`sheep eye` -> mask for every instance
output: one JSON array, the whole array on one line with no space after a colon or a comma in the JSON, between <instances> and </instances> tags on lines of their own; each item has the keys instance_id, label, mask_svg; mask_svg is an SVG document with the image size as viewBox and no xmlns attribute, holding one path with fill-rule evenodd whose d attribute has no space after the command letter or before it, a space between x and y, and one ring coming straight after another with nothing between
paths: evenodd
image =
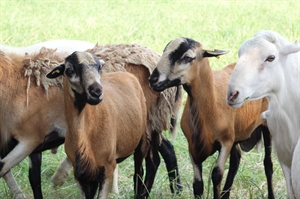
<instances>
[{"instance_id":1,"label":"sheep eye","mask_svg":"<svg viewBox=\"0 0 300 199\"><path fill-rule=\"evenodd\" d=\"M74 72L75 71L71 68L67 68L65 72L67 76L72 76L72 75Z\"/></svg>"},{"instance_id":2,"label":"sheep eye","mask_svg":"<svg viewBox=\"0 0 300 199\"><path fill-rule=\"evenodd\" d=\"M186 62L192 62L195 58L190 57L186 56L181 59L184 60Z\"/></svg>"},{"instance_id":3,"label":"sheep eye","mask_svg":"<svg viewBox=\"0 0 300 199\"><path fill-rule=\"evenodd\" d=\"M271 62L274 61L275 57L274 55L272 55L268 56L268 57L265 61Z\"/></svg>"}]
</instances>

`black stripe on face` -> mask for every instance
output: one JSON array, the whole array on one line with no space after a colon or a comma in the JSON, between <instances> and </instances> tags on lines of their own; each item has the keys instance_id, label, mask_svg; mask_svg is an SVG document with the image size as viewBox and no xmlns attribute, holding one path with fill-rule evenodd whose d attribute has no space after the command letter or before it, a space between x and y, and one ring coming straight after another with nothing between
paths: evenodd
<instances>
[{"instance_id":1,"label":"black stripe on face","mask_svg":"<svg viewBox=\"0 0 300 199\"><path fill-rule=\"evenodd\" d=\"M196 46L197 42L193 40L188 38L184 38L184 40L178 47L178 48L169 54L169 59L172 67L173 66L174 66L177 60L178 61L182 56L182 55L190 49L192 49Z\"/></svg>"},{"instance_id":2,"label":"black stripe on face","mask_svg":"<svg viewBox=\"0 0 300 199\"><path fill-rule=\"evenodd\" d=\"M100 61L93 55L86 52L79 52L75 51L75 52L68 56L65 60L66 64L68 61L73 67L73 69L78 77L79 75L81 79L84 68L88 67L88 68L92 67L93 68L99 73L101 66Z\"/></svg>"}]
</instances>

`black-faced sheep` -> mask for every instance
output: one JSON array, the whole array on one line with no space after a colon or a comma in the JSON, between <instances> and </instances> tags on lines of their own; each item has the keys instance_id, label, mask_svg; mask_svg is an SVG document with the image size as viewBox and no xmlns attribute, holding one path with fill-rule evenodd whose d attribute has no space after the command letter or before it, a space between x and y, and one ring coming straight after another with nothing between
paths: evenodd
<instances>
[{"instance_id":1,"label":"black-faced sheep","mask_svg":"<svg viewBox=\"0 0 300 199\"><path fill-rule=\"evenodd\" d=\"M224 169L224 165L229 155L231 157L228 177L223 190L223 197L229 197L229 192L235 175L239 165L240 155L237 150L236 144L247 139L256 128L262 128L264 122L260 115L267 107L267 103L265 99L245 104L242 109L236 110L227 106L225 99L228 80L235 64L231 64L218 71L212 71L207 57L213 57L223 55L229 51L216 50L212 51L204 50L200 43L188 38L179 38L170 42L166 47L163 54L156 67L149 79L150 84L153 89L157 91L162 91L167 88L174 86L182 85L187 92L188 96L181 120L181 126L189 145L189 149L194 171L194 180L193 187L195 196L201 197L203 193L202 164L205 159L217 150L220 152L215 166L212 172L212 177L214 193L214 198L221 198L221 192L220 187Z\"/></svg>"},{"instance_id":2,"label":"black-faced sheep","mask_svg":"<svg viewBox=\"0 0 300 199\"><path fill-rule=\"evenodd\" d=\"M151 148L146 158L146 173L145 184L147 187L142 192L144 193L144 197L147 197L152 187L157 169L160 163L159 151L165 161L169 176L171 192L180 191L182 188L180 181L176 156L172 145L164 136L160 138L162 131L170 129L171 134L175 134L177 130L177 119L179 111L181 107L182 97L182 90L181 86L174 88L167 89L162 92L156 92L151 89L148 82L148 78L153 71L160 57L157 53L145 47L135 44L108 44L110 45L97 46L87 51L95 55L100 59L106 61L101 72L104 73L120 71L127 71L135 75L138 79L143 89L146 100L148 115L148 125L151 126ZM55 184L62 184L69 171L70 167L66 166L64 170L63 168L52 177Z\"/></svg>"},{"instance_id":3,"label":"black-faced sheep","mask_svg":"<svg viewBox=\"0 0 300 199\"><path fill-rule=\"evenodd\" d=\"M158 59L159 55L147 48L137 45L116 45L98 46L92 50L102 52L96 56L104 56L107 63L104 69L108 72L111 70L116 71L120 70L123 71L127 69L137 76L146 94L148 113L149 118L148 123L152 128L152 135L159 134L169 128L176 132L176 121L177 113L180 108L181 102L181 88L177 89L168 89L161 93L154 92L148 85L147 79L155 66ZM23 78L24 71L27 71L23 86L22 81L18 81L18 86L27 88L26 102L24 108L30 103L33 95L32 89L41 89L40 95L34 97L37 101L46 102L37 98L45 98L44 89L46 89L46 93L50 92L54 89L61 91L59 87L60 83L57 84L58 88L52 88L56 84L49 84L45 81L44 76L47 71L58 64L66 54L62 52L68 52L69 46L74 44L61 41L60 40L57 51L43 48L40 52L35 48L39 44L34 45L30 48L26 47L25 50L21 48L7 48L14 51L9 51L4 57L9 58L8 68L10 64L18 65L20 75L14 78ZM157 146L157 142L153 138L151 141L153 145L153 149L159 150L165 160L166 165L169 172L170 182L171 189L181 189L180 180L178 176L178 171L175 153L172 145L168 140L163 137L161 145ZM150 172L148 179L153 181L146 184L152 186L155 174L160 161L158 153L154 150L149 152L147 159L146 174ZM34 192L38 192L40 196L34 194L35 198L42 198L40 182L39 171L35 171L33 177L35 178L39 177L39 180L32 185ZM35 149L40 152L45 146L50 147L45 145L47 141L51 141L49 136L43 140L46 141ZM31 170L35 170L36 167L40 167L37 160L31 161ZM69 170L73 168L66 164L70 161L66 160L62 170ZM43 45L55 47L57 43L53 44L50 40L49 42L43 42ZM59 135L62 144L64 138L64 129ZM61 172L58 172L58 175L54 176L53 181L57 180L57 176L62 177ZM30 157L41 158L41 156L33 153ZM21 192L15 182L16 187L15 194ZM37 52L35 53L24 56L26 51L31 52ZM41 84L43 88L35 88L37 83ZM43 120L39 122L41 126L46 126L42 123L47 121ZM34 120L29 119L26 123L31 124ZM150 192L151 187L147 189L146 194ZM52 109L60 112L61 116L61 109ZM170 125L170 115L171 117L172 125ZM58 117L54 119L60 120L62 118ZM38 72L34 71L43 68ZM41 76L34 76L39 73ZM14 110L15 115L18 110ZM17 114L22 114L25 112L20 112ZM140 68L135 71L134 68ZM15 144L20 141L16 140ZM34 132L39 134L39 131ZM174 100L176 97L177 101ZM13 53L15 51L18 53Z\"/></svg>"},{"instance_id":4,"label":"black-faced sheep","mask_svg":"<svg viewBox=\"0 0 300 199\"><path fill-rule=\"evenodd\" d=\"M147 139L149 135L146 126L147 112L144 94L142 89L138 81L134 75L126 72L122 72L106 73L102 75L100 80L100 71L104 62L90 53L77 51L65 58L65 63L53 69L47 76L49 78L56 78L64 74L63 82L64 92L65 115L67 123L67 131L65 141L65 150L74 167L74 175L79 184L84 198L93 198L99 188L98 198L107 198L112 181L113 173L117 163L125 159L129 156L134 153L135 170L134 179L135 189L139 194L141 187L139 176L143 176L142 162L148 152Z\"/></svg>"}]
</instances>

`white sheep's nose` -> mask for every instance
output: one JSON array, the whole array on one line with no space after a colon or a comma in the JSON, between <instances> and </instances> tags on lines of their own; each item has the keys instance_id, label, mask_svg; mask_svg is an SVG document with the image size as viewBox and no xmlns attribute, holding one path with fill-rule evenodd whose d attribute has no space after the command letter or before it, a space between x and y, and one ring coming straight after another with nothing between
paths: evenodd
<instances>
[{"instance_id":1,"label":"white sheep's nose","mask_svg":"<svg viewBox=\"0 0 300 199\"><path fill-rule=\"evenodd\" d=\"M238 97L239 93L239 91L232 91L234 92L230 92L228 96L227 100L231 102L235 102L233 101Z\"/></svg>"}]
</instances>

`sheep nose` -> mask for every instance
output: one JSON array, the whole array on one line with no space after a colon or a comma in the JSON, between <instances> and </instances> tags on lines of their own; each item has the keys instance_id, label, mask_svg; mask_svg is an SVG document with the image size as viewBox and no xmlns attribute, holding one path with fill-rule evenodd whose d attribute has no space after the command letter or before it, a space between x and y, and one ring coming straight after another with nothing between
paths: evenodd
<instances>
[{"instance_id":1,"label":"sheep nose","mask_svg":"<svg viewBox=\"0 0 300 199\"><path fill-rule=\"evenodd\" d=\"M96 83L92 85L91 85L88 90L91 96L97 98L99 98L102 94L102 86L100 84Z\"/></svg>"},{"instance_id":2,"label":"sheep nose","mask_svg":"<svg viewBox=\"0 0 300 199\"><path fill-rule=\"evenodd\" d=\"M231 92L228 96L228 101L229 101L233 102L238 96L239 95L239 91L235 91Z\"/></svg>"},{"instance_id":3,"label":"sheep nose","mask_svg":"<svg viewBox=\"0 0 300 199\"><path fill-rule=\"evenodd\" d=\"M155 69L152 74L149 78L148 80L149 80L150 85L152 85L158 81L159 75L158 71L159 70Z\"/></svg>"}]
</instances>

